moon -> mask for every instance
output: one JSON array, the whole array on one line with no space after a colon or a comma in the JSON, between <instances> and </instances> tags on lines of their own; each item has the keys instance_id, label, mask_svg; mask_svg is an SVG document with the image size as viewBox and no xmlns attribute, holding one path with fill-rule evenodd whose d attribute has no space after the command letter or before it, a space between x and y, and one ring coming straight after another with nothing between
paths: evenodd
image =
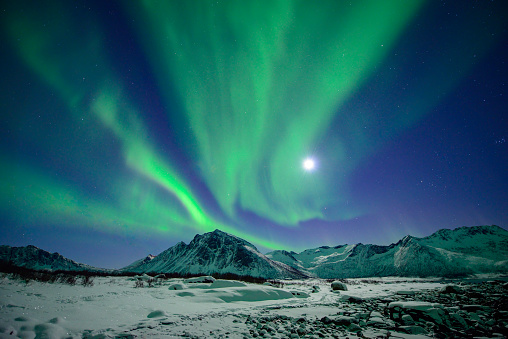
<instances>
[{"instance_id":1,"label":"moon","mask_svg":"<svg viewBox=\"0 0 508 339\"><path fill-rule=\"evenodd\" d=\"M303 168L307 171L311 171L315 169L315 163L314 159L310 158L306 158L303 162Z\"/></svg>"}]
</instances>

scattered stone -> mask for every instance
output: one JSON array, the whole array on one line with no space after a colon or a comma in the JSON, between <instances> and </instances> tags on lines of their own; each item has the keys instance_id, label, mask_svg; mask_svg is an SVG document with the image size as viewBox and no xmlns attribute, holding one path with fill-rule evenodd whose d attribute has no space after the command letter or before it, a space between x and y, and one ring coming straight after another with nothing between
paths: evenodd
<instances>
[{"instance_id":1,"label":"scattered stone","mask_svg":"<svg viewBox=\"0 0 508 339\"><path fill-rule=\"evenodd\" d=\"M464 293L463 289L460 287L456 285L445 285L440 291L440 293L446 294L450 294L452 293L456 294L460 294Z\"/></svg>"},{"instance_id":2,"label":"scattered stone","mask_svg":"<svg viewBox=\"0 0 508 339\"><path fill-rule=\"evenodd\" d=\"M469 315L469 319L476 322L480 322L481 320L482 319L478 316L479 315L473 312L472 311Z\"/></svg>"},{"instance_id":3,"label":"scattered stone","mask_svg":"<svg viewBox=\"0 0 508 339\"><path fill-rule=\"evenodd\" d=\"M289 291L293 294L292 295L298 298L307 298L311 296L308 293L300 291Z\"/></svg>"},{"instance_id":4,"label":"scattered stone","mask_svg":"<svg viewBox=\"0 0 508 339\"><path fill-rule=\"evenodd\" d=\"M343 283L343 282L336 280L331 283L331 286L332 290L337 291L346 291L348 290L346 284Z\"/></svg>"},{"instance_id":5,"label":"scattered stone","mask_svg":"<svg viewBox=\"0 0 508 339\"><path fill-rule=\"evenodd\" d=\"M479 305L462 305L462 309L468 312L475 312L479 310L483 310L483 306Z\"/></svg>"},{"instance_id":6,"label":"scattered stone","mask_svg":"<svg viewBox=\"0 0 508 339\"><path fill-rule=\"evenodd\" d=\"M403 314L401 318L402 323L406 325L413 325L415 323L412 317L408 314Z\"/></svg>"},{"instance_id":7,"label":"scattered stone","mask_svg":"<svg viewBox=\"0 0 508 339\"><path fill-rule=\"evenodd\" d=\"M329 323L330 325L333 321L328 317L326 316L322 318L321 317L321 322L328 325Z\"/></svg>"},{"instance_id":8,"label":"scattered stone","mask_svg":"<svg viewBox=\"0 0 508 339\"><path fill-rule=\"evenodd\" d=\"M364 302L365 300L363 298L354 296L346 296L342 299L351 303L360 304Z\"/></svg>"},{"instance_id":9,"label":"scattered stone","mask_svg":"<svg viewBox=\"0 0 508 339\"><path fill-rule=\"evenodd\" d=\"M442 325L443 323L443 318L445 314L444 310L439 308L431 308L426 310L425 311L425 315L431 318L432 318L433 322L437 324Z\"/></svg>"},{"instance_id":10,"label":"scattered stone","mask_svg":"<svg viewBox=\"0 0 508 339\"><path fill-rule=\"evenodd\" d=\"M401 291L396 291L397 295L415 295L416 292L415 291L407 290L399 290Z\"/></svg>"},{"instance_id":11,"label":"scattered stone","mask_svg":"<svg viewBox=\"0 0 508 339\"><path fill-rule=\"evenodd\" d=\"M348 316L339 316L334 319L334 323L338 325L343 325L348 326L352 323L358 322L357 321L354 317Z\"/></svg>"},{"instance_id":12,"label":"scattered stone","mask_svg":"<svg viewBox=\"0 0 508 339\"><path fill-rule=\"evenodd\" d=\"M348 326L348 331L353 332L360 332L362 329L363 328L358 325L353 323Z\"/></svg>"},{"instance_id":13,"label":"scattered stone","mask_svg":"<svg viewBox=\"0 0 508 339\"><path fill-rule=\"evenodd\" d=\"M427 302L423 301L403 301L399 302L391 302L388 306L389 309L394 309L398 308L401 309L414 310L425 311L425 310L441 306L440 304Z\"/></svg>"},{"instance_id":14,"label":"scattered stone","mask_svg":"<svg viewBox=\"0 0 508 339\"><path fill-rule=\"evenodd\" d=\"M418 326L400 326L402 327L398 327L406 333L409 334L417 335L421 334L426 335L428 334L428 331L423 328L424 327Z\"/></svg>"},{"instance_id":15,"label":"scattered stone","mask_svg":"<svg viewBox=\"0 0 508 339\"><path fill-rule=\"evenodd\" d=\"M165 312L161 310L158 310L154 311L148 314L147 318L157 318L166 316Z\"/></svg>"}]
</instances>

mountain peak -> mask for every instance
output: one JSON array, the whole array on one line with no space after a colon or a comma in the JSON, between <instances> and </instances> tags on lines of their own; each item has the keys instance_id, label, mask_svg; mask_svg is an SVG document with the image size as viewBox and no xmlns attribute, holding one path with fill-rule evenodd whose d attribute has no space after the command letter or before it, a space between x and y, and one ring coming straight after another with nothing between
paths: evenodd
<instances>
[{"instance_id":1,"label":"mountain peak","mask_svg":"<svg viewBox=\"0 0 508 339\"><path fill-rule=\"evenodd\" d=\"M411 235L407 235L405 236L400 240L395 244L398 245L404 246L408 244L413 238Z\"/></svg>"},{"instance_id":2,"label":"mountain peak","mask_svg":"<svg viewBox=\"0 0 508 339\"><path fill-rule=\"evenodd\" d=\"M255 277L276 278L290 277L295 278L303 278L304 274L284 264L271 260L257 250L255 246L245 240L216 229L215 231L196 235L188 245L180 243L168 249L149 261L138 261L126 267L123 271L140 272L195 274L232 273L239 275L247 275Z\"/></svg>"}]
</instances>

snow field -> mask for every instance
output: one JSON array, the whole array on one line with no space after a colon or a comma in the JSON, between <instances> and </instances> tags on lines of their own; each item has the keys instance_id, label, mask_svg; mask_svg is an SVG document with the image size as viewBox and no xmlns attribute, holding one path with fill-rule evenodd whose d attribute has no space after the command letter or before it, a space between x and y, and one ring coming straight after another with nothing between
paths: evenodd
<instances>
[{"instance_id":1,"label":"snow field","mask_svg":"<svg viewBox=\"0 0 508 339\"><path fill-rule=\"evenodd\" d=\"M144 278L106 277L95 278L93 286L89 287L33 282L27 284L4 274L0 279L0 338L111 338L115 337L222 338L243 338L260 337L283 338L342 338L360 335L370 338L390 335L395 338L415 338L433 336L444 324L470 327L488 321L487 308L480 306L448 307L447 302L457 300L455 294L442 294L444 284L423 279L384 278L347 280L347 291L332 291L330 283L323 280L302 280L280 281L274 286L254 284L228 280L194 280L177 279L159 280L151 287L135 288L135 282ZM496 328L504 324L502 318L489 328Z\"/></svg>"}]
</instances>

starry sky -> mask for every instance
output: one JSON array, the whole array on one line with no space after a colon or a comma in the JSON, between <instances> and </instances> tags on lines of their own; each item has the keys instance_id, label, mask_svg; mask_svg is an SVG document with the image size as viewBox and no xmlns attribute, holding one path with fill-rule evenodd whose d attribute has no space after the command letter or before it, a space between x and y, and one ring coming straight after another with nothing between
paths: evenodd
<instances>
[{"instance_id":1,"label":"starry sky","mask_svg":"<svg viewBox=\"0 0 508 339\"><path fill-rule=\"evenodd\" d=\"M221 1L80 1L13 1L0 4L1 73L0 110L0 243L18 246L31 244L84 263L107 268L120 268L150 253L157 254L180 241L189 242L195 234L220 229L248 240L264 252L274 249L300 250L325 245L361 243L390 244L408 234L424 237L439 229L488 224L508 227L508 123L507 106L508 12L503 1L295 1L291 0Z\"/></svg>"}]
</instances>

